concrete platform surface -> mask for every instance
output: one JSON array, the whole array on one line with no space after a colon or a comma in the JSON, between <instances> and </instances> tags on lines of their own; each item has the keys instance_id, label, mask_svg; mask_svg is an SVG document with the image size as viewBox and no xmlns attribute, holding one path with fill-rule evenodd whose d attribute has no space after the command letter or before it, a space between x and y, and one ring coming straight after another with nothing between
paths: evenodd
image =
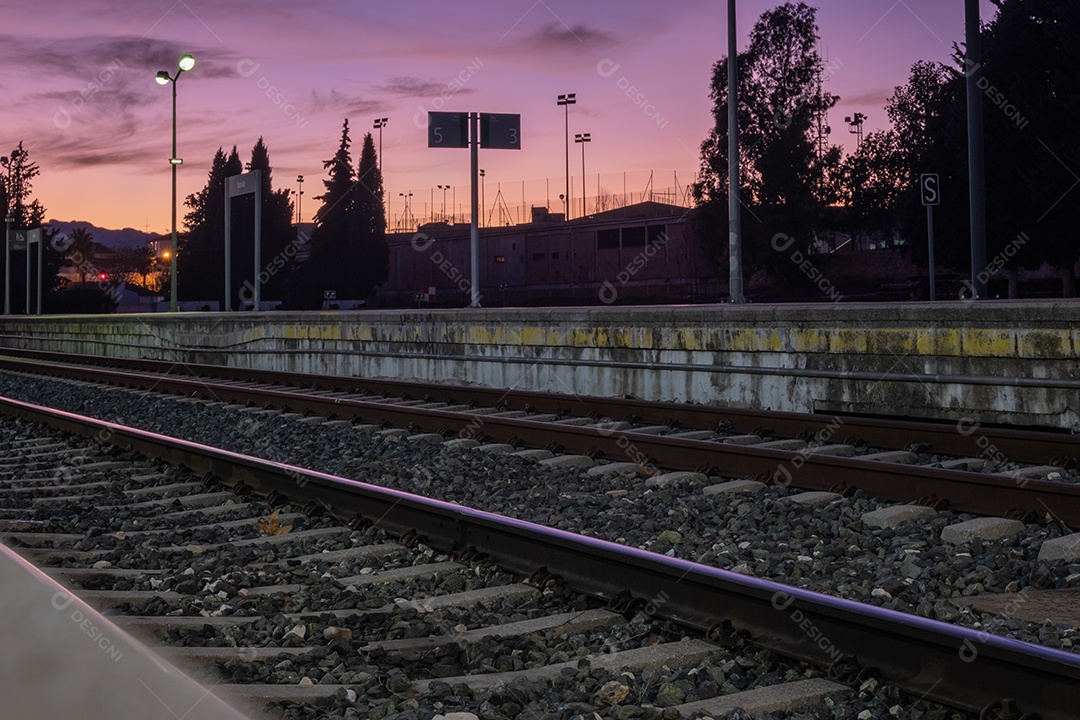
<instances>
[{"instance_id":1,"label":"concrete platform surface","mask_svg":"<svg viewBox=\"0 0 1080 720\"><path fill-rule=\"evenodd\" d=\"M0 582L4 595L4 606L0 618L0 634L5 640L0 657L0 694L3 717L37 720L76 718L83 720L174 720L178 717L197 717L203 720L244 720L249 717L236 711L164 659L71 594L60 585L6 547L0 546Z\"/></svg>"},{"instance_id":2,"label":"concrete platform surface","mask_svg":"<svg viewBox=\"0 0 1080 720\"><path fill-rule=\"evenodd\" d=\"M88 316L9 317L3 320L0 344L18 348L217 364L333 375L567 392L589 389L587 394L802 412L896 415L1080 429L1080 380L1074 373L1080 353L1080 302L1048 299L1015 301L874 303L714 304L680 306L373 310L346 312L177 313ZM876 384L874 394L863 391L867 382ZM537 358L542 358L544 373L535 372Z\"/></svg>"}]
</instances>

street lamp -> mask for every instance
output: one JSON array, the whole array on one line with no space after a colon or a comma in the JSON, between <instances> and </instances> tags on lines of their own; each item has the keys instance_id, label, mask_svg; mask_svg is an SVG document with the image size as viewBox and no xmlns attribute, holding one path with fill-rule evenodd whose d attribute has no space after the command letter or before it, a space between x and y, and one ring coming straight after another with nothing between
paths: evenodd
<instances>
[{"instance_id":1,"label":"street lamp","mask_svg":"<svg viewBox=\"0 0 1080 720\"><path fill-rule=\"evenodd\" d=\"M583 174L582 195L583 210L582 215L586 216L586 194L585 190L586 186L585 161L585 143L591 142L591 133L584 133L582 134L575 134L575 143L581 144L582 152L582 170Z\"/></svg>"},{"instance_id":2,"label":"street lamp","mask_svg":"<svg viewBox=\"0 0 1080 720\"><path fill-rule=\"evenodd\" d=\"M388 118L379 118L374 120L373 127L379 130L379 149L378 162L377 164L381 174L382 162L382 129L387 126Z\"/></svg>"},{"instance_id":3,"label":"street lamp","mask_svg":"<svg viewBox=\"0 0 1080 720\"><path fill-rule=\"evenodd\" d=\"M441 185L437 185L438 189L442 190L443 195L442 210L442 218L444 223L447 222L446 207L446 192L450 189L450 185Z\"/></svg>"},{"instance_id":4,"label":"street lamp","mask_svg":"<svg viewBox=\"0 0 1080 720\"><path fill-rule=\"evenodd\" d=\"M302 224L302 202L303 190L302 190L304 179L304 175L297 175L297 182L299 186L297 208L297 225Z\"/></svg>"},{"instance_id":5,"label":"street lamp","mask_svg":"<svg viewBox=\"0 0 1080 720\"><path fill-rule=\"evenodd\" d=\"M569 220L569 205L570 201L569 180L569 143L568 120L568 106L576 103L576 93L558 95L557 101L557 105L564 106L565 124L566 151L565 156L566 166L566 191L565 195L566 199L566 215L565 219Z\"/></svg>"},{"instance_id":6,"label":"street lamp","mask_svg":"<svg viewBox=\"0 0 1080 720\"><path fill-rule=\"evenodd\" d=\"M177 247L177 226L176 215L177 193L177 166L183 163L177 155L176 88L177 80L183 72L189 71L195 66L195 61L192 55L186 53L178 60L178 69L175 75L171 76L168 71L163 70L158 72L155 78L160 85L172 83L172 154L169 160L171 166L172 184L171 215L172 220L171 243L171 253L175 258ZM178 264L174 262L170 276L170 312L177 312L177 276Z\"/></svg>"},{"instance_id":7,"label":"street lamp","mask_svg":"<svg viewBox=\"0 0 1080 720\"><path fill-rule=\"evenodd\" d=\"M409 199L413 194L411 191L407 193L399 192L399 196L403 197L404 201L403 222L406 228L412 229L409 220Z\"/></svg>"},{"instance_id":8,"label":"street lamp","mask_svg":"<svg viewBox=\"0 0 1080 720\"><path fill-rule=\"evenodd\" d=\"M849 133L856 134L857 138L857 147L861 145L863 134L863 122L868 118L862 112L857 112L850 116L846 116L844 119L845 123L849 124Z\"/></svg>"},{"instance_id":9,"label":"street lamp","mask_svg":"<svg viewBox=\"0 0 1080 720\"><path fill-rule=\"evenodd\" d=\"M385 198L385 178L382 177L383 148L382 141L382 129L388 124L388 118L378 118L374 120L373 127L379 130L379 144L377 162L377 166L379 170L380 178L382 184ZM388 199L386 202L387 207L384 209L384 213L388 211Z\"/></svg>"},{"instance_id":10,"label":"street lamp","mask_svg":"<svg viewBox=\"0 0 1080 720\"><path fill-rule=\"evenodd\" d=\"M482 211L480 215L480 221L482 225L484 211L486 213L486 201L484 198L485 195L484 188L485 169L479 169L479 174L481 181L481 205Z\"/></svg>"}]
</instances>

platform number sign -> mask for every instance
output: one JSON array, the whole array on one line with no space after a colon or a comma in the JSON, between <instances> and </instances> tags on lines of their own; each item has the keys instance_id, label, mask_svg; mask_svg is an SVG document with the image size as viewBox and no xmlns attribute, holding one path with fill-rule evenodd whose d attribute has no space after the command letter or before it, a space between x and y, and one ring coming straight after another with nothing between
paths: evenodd
<instances>
[{"instance_id":1,"label":"platform number sign","mask_svg":"<svg viewBox=\"0 0 1080 720\"><path fill-rule=\"evenodd\" d=\"M469 122L468 113L428 112L428 148L467 148L469 144Z\"/></svg>"},{"instance_id":2,"label":"platform number sign","mask_svg":"<svg viewBox=\"0 0 1080 720\"><path fill-rule=\"evenodd\" d=\"M940 203L939 182L939 177L937 173L924 173L920 175L920 183L921 201L924 206L932 206Z\"/></svg>"},{"instance_id":3,"label":"platform number sign","mask_svg":"<svg viewBox=\"0 0 1080 720\"><path fill-rule=\"evenodd\" d=\"M520 114L494 113L480 113L479 121L480 125L480 144L481 148L498 149L521 149Z\"/></svg>"}]
</instances>

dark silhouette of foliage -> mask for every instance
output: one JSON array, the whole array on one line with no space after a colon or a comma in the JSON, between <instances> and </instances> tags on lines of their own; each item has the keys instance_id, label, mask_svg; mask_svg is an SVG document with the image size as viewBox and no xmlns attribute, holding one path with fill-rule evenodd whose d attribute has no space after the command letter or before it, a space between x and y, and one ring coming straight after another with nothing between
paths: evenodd
<instances>
[{"instance_id":1,"label":"dark silhouette of foliage","mask_svg":"<svg viewBox=\"0 0 1080 720\"><path fill-rule=\"evenodd\" d=\"M313 308L321 306L325 291L332 290L339 299L366 299L388 276L389 254L385 236L386 221L384 209L382 180L371 135L365 134L358 172L354 172L350 152L351 142L347 120L344 121L339 147L332 159L323 162L329 176L323 181L326 192L316 198L323 202L315 216L315 228L312 234L309 259L297 269L289 285L287 302L290 307Z\"/></svg>"},{"instance_id":2,"label":"dark silhouette of foliage","mask_svg":"<svg viewBox=\"0 0 1080 720\"><path fill-rule=\"evenodd\" d=\"M741 193L744 204L742 246L748 273L754 266L766 266L785 274L791 271L790 263L780 262L770 242L776 232L808 240L825 224L824 203L833 195L832 180L839 167L840 150L832 146L820 155L817 149L817 118L839 99L822 91L823 67L816 49L818 37L815 9L802 2L788 3L762 14L752 30L749 48L737 57L738 72ZM728 110L727 57L714 64L710 93L713 104L714 126L701 146L701 175L693 190L698 209L693 226L700 243L717 261L718 268L726 266L727 244Z\"/></svg>"}]
</instances>

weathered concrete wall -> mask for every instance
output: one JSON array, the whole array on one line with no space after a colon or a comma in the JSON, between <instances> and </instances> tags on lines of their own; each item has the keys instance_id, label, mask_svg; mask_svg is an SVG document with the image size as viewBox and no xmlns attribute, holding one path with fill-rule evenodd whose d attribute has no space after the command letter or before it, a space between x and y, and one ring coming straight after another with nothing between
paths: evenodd
<instances>
[{"instance_id":1,"label":"weathered concrete wall","mask_svg":"<svg viewBox=\"0 0 1080 720\"><path fill-rule=\"evenodd\" d=\"M126 356L332 374L408 379L607 396L620 396L801 411L852 412L1020 423L1080 429L1080 302L988 301L976 303L841 304L417 311L382 311L327 313L204 314L10 318L1 324L0 346Z\"/></svg>"}]
</instances>

